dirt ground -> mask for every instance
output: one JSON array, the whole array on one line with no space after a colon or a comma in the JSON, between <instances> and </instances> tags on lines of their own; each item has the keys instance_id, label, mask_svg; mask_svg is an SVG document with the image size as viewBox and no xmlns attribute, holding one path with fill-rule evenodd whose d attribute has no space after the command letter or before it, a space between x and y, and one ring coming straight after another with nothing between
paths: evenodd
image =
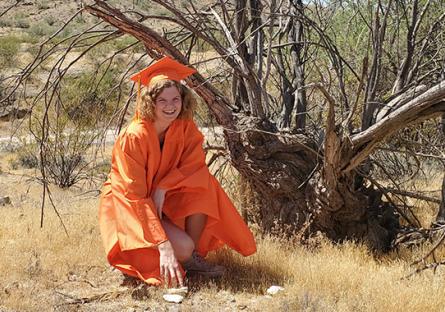
<instances>
[{"instance_id":1,"label":"dirt ground","mask_svg":"<svg viewBox=\"0 0 445 312\"><path fill-rule=\"evenodd\" d=\"M0 151L0 196L9 196L12 204L0 205L0 213L2 217L0 224L0 311L195 311L257 311L272 310L288 310L289 299L282 295L278 295L274 298L266 294L267 287L277 283L283 284L288 277L284 274L275 272L273 268L255 265L226 250L211 256L211 260L227 264L228 272L227 276L221 279L215 280L193 278L188 280L189 292L182 303L178 304L165 302L162 298L167 289L150 287L132 278L125 277L117 270L110 267L105 258L97 222L97 209L101 182L83 183L65 190L51 185L51 194L57 210L67 230L66 234L56 213L48 201L44 209L44 225L40 229L42 187L35 178L39 176L37 169L26 169L17 164L17 159L21 149L14 144L8 144L7 138L11 127L2 123L0 134L2 139ZM103 158L109 157L111 142L104 149Z\"/></svg>"}]
</instances>

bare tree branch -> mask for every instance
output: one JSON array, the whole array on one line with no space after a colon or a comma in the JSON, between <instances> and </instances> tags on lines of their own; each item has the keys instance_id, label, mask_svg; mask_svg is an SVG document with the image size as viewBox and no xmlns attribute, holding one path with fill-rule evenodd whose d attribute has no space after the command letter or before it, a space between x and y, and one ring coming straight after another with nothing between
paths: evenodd
<instances>
[{"instance_id":1,"label":"bare tree branch","mask_svg":"<svg viewBox=\"0 0 445 312\"><path fill-rule=\"evenodd\" d=\"M344 162L342 166L343 172L347 172L358 166L376 147L383 139L391 135L400 129L405 127L409 124L440 115L445 109L445 82L441 82L394 111L366 130L351 137L354 155L351 159Z\"/></svg>"}]
</instances>

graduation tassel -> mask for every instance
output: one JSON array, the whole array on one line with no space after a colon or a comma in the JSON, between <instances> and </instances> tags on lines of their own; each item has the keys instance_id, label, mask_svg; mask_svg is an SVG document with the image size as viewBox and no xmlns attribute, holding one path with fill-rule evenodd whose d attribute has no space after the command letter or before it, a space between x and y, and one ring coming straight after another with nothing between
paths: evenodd
<instances>
[{"instance_id":1,"label":"graduation tassel","mask_svg":"<svg viewBox=\"0 0 445 312\"><path fill-rule=\"evenodd\" d=\"M140 76L137 82L137 93L136 106L135 115L133 119L136 121L140 121L140 112L139 112L141 104L142 99L141 98L141 79Z\"/></svg>"}]
</instances>

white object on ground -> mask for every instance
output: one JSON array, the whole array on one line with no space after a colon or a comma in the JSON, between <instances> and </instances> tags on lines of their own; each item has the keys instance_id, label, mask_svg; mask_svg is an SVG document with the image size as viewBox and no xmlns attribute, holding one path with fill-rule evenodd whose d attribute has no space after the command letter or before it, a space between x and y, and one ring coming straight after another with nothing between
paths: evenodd
<instances>
[{"instance_id":1,"label":"white object on ground","mask_svg":"<svg viewBox=\"0 0 445 312\"><path fill-rule=\"evenodd\" d=\"M182 295L174 294L164 294L163 297L164 300L168 302L179 303L181 303L183 301L184 297Z\"/></svg>"},{"instance_id":2,"label":"white object on ground","mask_svg":"<svg viewBox=\"0 0 445 312\"><path fill-rule=\"evenodd\" d=\"M266 292L271 295L274 295L281 291L285 290L284 289L283 287L275 285L274 285L270 287L269 287Z\"/></svg>"}]
</instances>

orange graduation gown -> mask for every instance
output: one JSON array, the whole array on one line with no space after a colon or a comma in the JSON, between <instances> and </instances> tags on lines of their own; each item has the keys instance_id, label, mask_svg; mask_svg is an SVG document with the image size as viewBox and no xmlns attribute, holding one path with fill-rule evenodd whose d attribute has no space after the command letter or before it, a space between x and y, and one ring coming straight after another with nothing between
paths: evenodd
<instances>
[{"instance_id":1,"label":"orange graduation gown","mask_svg":"<svg viewBox=\"0 0 445 312\"><path fill-rule=\"evenodd\" d=\"M205 162L205 155L202 148L203 136L192 120L176 120L171 124L166 133L162 150L152 122L144 120L134 120L118 137L113 149L111 171L102 191L99 212L100 229L109 263L125 273L139 278L150 284L160 284L159 257L157 245L167 239L158 217L151 195L156 188L167 189L163 212L173 223L184 229L185 217L197 213L204 213L209 217L196 250L203 256L225 244L245 256L252 254L257 250L253 236L214 176L210 174Z\"/></svg>"}]
</instances>

